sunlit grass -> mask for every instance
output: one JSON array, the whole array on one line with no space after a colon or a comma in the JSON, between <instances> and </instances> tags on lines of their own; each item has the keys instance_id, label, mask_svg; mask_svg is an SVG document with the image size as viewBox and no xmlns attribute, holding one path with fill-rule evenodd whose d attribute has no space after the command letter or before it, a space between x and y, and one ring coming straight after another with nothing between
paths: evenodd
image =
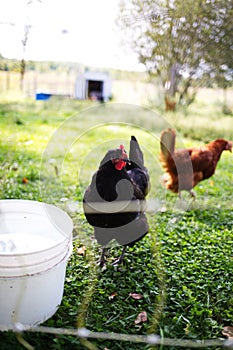
<instances>
[{"instance_id":1,"label":"sunlit grass","mask_svg":"<svg viewBox=\"0 0 233 350\"><path fill-rule=\"evenodd\" d=\"M56 98L46 102L28 100L3 101L0 106L0 190L1 198L18 198L39 200L55 204L68 212L74 221L74 251L67 268L64 296L59 310L45 325L66 328L76 327L86 293L91 290L89 304L85 310L83 324L93 331L146 334L152 329L167 337L197 339L220 338L223 325L232 325L233 312L232 293L232 225L233 221L232 200L233 170L232 154L225 152L222 156L214 176L196 186L197 201L191 203L187 193L184 197L185 205L178 201L177 196L163 189L160 179L162 170L158 160L159 146L159 136L162 128L170 125L179 129L178 146L200 145L217 134L227 138L233 133L229 126L230 116L219 115L219 123L214 113L206 115L206 107L202 110L199 102L187 113L163 114L127 104L94 105L90 103ZM112 245L108 259L107 271L103 272L94 270L93 266L99 257L99 248L93 236L93 230L86 221L82 209L82 194L107 150L123 143L128 152L130 135L135 135L140 142L151 178L151 190L147 201L157 200L158 208L147 213L151 228L148 235L127 252L124 266L118 269L110 265L122 248ZM24 333L26 340L37 349L84 349L78 339L74 337ZM145 349L144 345L120 342L94 341L100 349ZM1 349L11 349L22 350L13 333L1 333ZM149 321L136 325L134 321L140 311L147 311ZM132 299L129 293L141 293L144 297L139 300ZM77 249L86 245L85 255L78 254ZM214 111L215 107L209 106L210 110ZM29 181L23 183L23 177Z\"/></svg>"}]
</instances>

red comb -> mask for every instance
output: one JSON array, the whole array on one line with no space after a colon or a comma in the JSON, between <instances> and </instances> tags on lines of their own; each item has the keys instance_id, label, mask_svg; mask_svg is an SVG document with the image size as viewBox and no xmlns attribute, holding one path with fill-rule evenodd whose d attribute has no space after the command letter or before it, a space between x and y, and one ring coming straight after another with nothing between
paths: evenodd
<instances>
[{"instance_id":1,"label":"red comb","mask_svg":"<svg viewBox=\"0 0 233 350\"><path fill-rule=\"evenodd\" d=\"M123 145L121 144L120 143L120 148L122 151L122 157L123 155L125 150Z\"/></svg>"}]
</instances>

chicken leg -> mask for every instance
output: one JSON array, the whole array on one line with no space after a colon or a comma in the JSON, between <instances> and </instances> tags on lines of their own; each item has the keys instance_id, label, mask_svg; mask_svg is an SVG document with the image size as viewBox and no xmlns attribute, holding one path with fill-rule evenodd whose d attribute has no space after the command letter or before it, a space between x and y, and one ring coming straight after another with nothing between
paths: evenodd
<instances>
[{"instance_id":1,"label":"chicken leg","mask_svg":"<svg viewBox=\"0 0 233 350\"><path fill-rule=\"evenodd\" d=\"M105 266L106 263L105 254L107 250L107 249L108 248L104 247L103 246L101 256L99 262L98 260L98 264L101 268Z\"/></svg>"},{"instance_id":2,"label":"chicken leg","mask_svg":"<svg viewBox=\"0 0 233 350\"><path fill-rule=\"evenodd\" d=\"M122 252L119 258L115 261L114 262L112 265L115 266L122 263L125 255L125 252L127 247L126 244L123 248Z\"/></svg>"}]
</instances>

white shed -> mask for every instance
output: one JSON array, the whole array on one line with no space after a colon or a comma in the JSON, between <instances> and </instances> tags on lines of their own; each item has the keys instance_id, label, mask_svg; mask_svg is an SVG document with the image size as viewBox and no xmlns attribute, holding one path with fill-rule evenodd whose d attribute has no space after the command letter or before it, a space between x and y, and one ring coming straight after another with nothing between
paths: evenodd
<instances>
[{"instance_id":1,"label":"white shed","mask_svg":"<svg viewBox=\"0 0 233 350\"><path fill-rule=\"evenodd\" d=\"M108 73L88 71L78 77L76 81L75 94L75 98L82 100L86 99L90 99L102 101L106 101L110 99L112 95L112 82L110 78Z\"/></svg>"}]
</instances>

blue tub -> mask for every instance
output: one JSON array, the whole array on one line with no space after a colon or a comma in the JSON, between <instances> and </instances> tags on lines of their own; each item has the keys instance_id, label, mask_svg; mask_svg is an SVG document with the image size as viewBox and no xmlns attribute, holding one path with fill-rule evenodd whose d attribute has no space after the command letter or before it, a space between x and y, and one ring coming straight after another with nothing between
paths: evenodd
<instances>
[{"instance_id":1,"label":"blue tub","mask_svg":"<svg viewBox=\"0 0 233 350\"><path fill-rule=\"evenodd\" d=\"M52 95L53 94L45 93L36 93L36 100L48 100Z\"/></svg>"}]
</instances>

